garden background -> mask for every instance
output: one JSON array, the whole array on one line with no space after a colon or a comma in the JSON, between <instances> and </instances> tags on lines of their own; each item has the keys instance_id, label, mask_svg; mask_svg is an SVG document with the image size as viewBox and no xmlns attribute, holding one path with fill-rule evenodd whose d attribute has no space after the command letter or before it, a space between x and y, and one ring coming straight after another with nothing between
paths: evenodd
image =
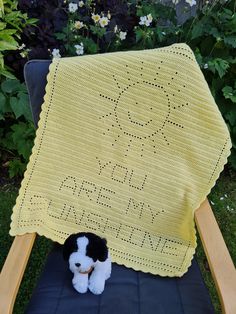
<instances>
[{"instance_id":1,"label":"garden background","mask_svg":"<svg viewBox=\"0 0 236 314\"><path fill-rule=\"evenodd\" d=\"M0 201L0 265L2 266L12 241L9 235L10 216L31 151L35 134L35 130L32 120L27 92L23 76L23 66L29 59L49 59L70 56L128 50L147 49L167 46L173 43L184 42L191 47L206 79L217 104L229 129L233 146L229 162L209 197L210 201L233 260L236 260L236 151L236 13L236 0L200 1L191 0L155 1L132 1L117 0L97 1L28 0L0 0ZM23 313L51 245L50 241L44 238L38 238L31 257L17 300L14 313ZM220 306L210 274L208 265L199 241L197 256L217 313L221 313Z\"/></svg>"}]
</instances>

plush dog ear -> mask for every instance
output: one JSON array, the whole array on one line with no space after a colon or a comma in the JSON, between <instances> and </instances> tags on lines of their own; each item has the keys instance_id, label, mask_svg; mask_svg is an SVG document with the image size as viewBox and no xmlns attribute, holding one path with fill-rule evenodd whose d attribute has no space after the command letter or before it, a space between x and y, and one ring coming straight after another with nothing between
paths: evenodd
<instances>
[{"instance_id":1,"label":"plush dog ear","mask_svg":"<svg viewBox=\"0 0 236 314\"><path fill-rule=\"evenodd\" d=\"M98 255L97 257L100 262L104 262L108 257L108 253L107 242L105 238L101 238L99 241L99 243L98 247L99 247L98 251Z\"/></svg>"},{"instance_id":2,"label":"plush dog ear","mask_svg":"<svg viewBox=\"0 0 236 314\"><path fill-rule=\"evenodd\" d=\"M70 256L73 252L77 251L78 247L77 244L77 240L78 236L76 234L72 234L66 239L64 244L63 247L63 258L67 261L68 261Z\"/></svg>"},{"instance_id":3,"label":"plush dog ear","mask_svg":"<svg viewBox=\"0 0 236 314\"><path fill-rule=\"evenodd\" d=\"M86 237L89 239L89 243L87 247L87 251L86 254L94 260L95 263L98 259L100 262L104 262L107 258L108 256L108 252L107 243L106 239L100 237L92 233L86 233Z\"/></svg>"}]
</instances>

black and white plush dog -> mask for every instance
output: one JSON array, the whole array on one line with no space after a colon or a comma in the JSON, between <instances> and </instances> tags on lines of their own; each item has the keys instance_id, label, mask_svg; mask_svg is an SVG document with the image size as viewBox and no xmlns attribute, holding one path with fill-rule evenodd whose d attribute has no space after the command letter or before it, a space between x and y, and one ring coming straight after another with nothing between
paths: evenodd
<instances>
[{"instance_id":1,"label":"black and white plush dog","mask_svg":"<svg viewBox=\"0 0 236 314\"><path fill-rule=\"evenodd\" d=\"M110 277L111 273L111 261L107 246L107 241L92 233L88 233L84 232L70 235L66 240L64 244L63 251L63 255L65 260L69 261L69 269L73 272L74 276L72 282L75 289L80 293L86 293L88 288L93 294L101 294L104 290L105 285L105 281ZM90 272L92 274L89 276Z\"/></svg>"}]
</instances>

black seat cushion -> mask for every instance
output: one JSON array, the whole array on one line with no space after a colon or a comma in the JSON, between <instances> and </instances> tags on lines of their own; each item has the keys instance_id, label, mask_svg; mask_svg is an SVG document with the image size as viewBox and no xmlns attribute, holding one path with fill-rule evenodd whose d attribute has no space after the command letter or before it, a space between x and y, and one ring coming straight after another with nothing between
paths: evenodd
<instances>
[{"instance_id":1,"label":"black seat cushion","mask_svg":"<svg viewBox=\"0 0 236 314\"><path fill-rule=\"evenodd\" d=\"M197 263L194 258L192 265L184 276L180 278L170 278L157 276L136 271L113 263L111 277L107 280L104 292L98 296L88 292L85 294L79 294L72 286L72 274L68 268L68 263L62 259L62 245L56 245L49 255L42 275L32 297L26 313L31 314L71 314L75 313L82 314L148 314L156 313L161 314L206 314L214 313L207 291L202 279Z\"/></svg>"},{"instance_id":2,"label":"black seat cushion","mask_svg":"<svg viewBox=\"0 0 236 314\"><path fill-rule=\"evenodd\" d=\"M76 313L83 314L150 314L154 313L165 314L209 314L214 312L209 296L196 261L193 259L192 265L184 276L180 278L165 278L135 271L113 263L112 276L106 283L105 290L102 295L96 296L89 292L85 294L80 294L73 289L72 282L72 275L62 257L62 247L56 244L55 247L48 257L44 271L34 292L26 313L35 314L72 314ZM49 68L50 61L44 61L34 60L27 63L25 67L25 77L30 97L30 102L35 124L37 124L45 90L46 78Z\"/></svg>"}]
</instances>

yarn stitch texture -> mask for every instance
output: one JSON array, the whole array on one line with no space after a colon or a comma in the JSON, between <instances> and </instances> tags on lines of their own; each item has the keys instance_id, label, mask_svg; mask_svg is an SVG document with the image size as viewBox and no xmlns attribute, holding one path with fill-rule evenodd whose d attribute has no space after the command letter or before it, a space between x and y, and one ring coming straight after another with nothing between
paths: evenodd
<instances>
[{"instance_id":1,"label":"yarn stitch texture","mask_svg":"<svg viewBox=\"0 0 236 314\"><path fill-rule=\"evenodd\" d=\"M209 193L227 160L231 145L228 131L190 48L184 44L175 44L168 47L149 50L111 53L58 59L53 59L47 79L46 93L33 149L13 212L10 234L15 235L30 232L36 232L62 244L69 234L81 231L91 231L107 238L113 261L131 268L164 276L182 276L190 266L196 245L196 239L194 223L194 212Z\"/></svg>"}]
</instances>

